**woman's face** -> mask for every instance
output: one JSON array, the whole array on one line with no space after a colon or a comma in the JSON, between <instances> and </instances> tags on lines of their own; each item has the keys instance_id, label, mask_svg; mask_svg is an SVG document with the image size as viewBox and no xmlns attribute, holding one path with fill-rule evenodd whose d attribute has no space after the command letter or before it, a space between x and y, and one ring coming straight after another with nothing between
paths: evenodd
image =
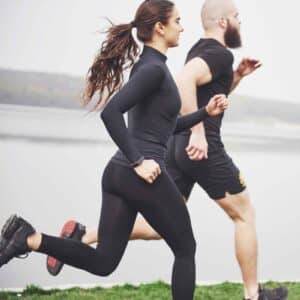
<instances>
[{"instance_id":1,"label":"woman's face","mask_svg":"<svg viewBox=\"0 0 300 300\"><path fill-rule=\"evenodd\" d=\"M164 38L169 48L170 47L174 47L178 46L179 42L180 33L184 30L181 24L180 23L180 18L179 13L176 7L174 6L172 13L170 17L167 25L164 25Z\"/></svg>"}]
</instances>

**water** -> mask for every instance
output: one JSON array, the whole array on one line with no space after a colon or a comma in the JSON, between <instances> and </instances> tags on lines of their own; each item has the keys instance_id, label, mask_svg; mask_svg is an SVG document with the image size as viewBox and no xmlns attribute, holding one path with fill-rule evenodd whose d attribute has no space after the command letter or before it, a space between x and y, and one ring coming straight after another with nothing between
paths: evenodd
<instances>
[{"instance_id":1,"label":"water","mask_svg":"<svg viewBox=\"0 0 300 300\"><path fill-rule=\"evenodd\" d=\"M109 140L97 116L91 115L85 117L82 112L51 109L17 107L2 105L0 111L0 224L12 213L17 213L29 219L39 231L57 235L65 219L73 218L91 227L97 226L101 206L100 189L100 179L105 165L116 149ZM299 280L300 226L299 183L300 174L299 129L283 125L265 127L227 123L224 129L225 140L228 150L245 177L254 203L257 210L257 225L259 240L260 260L259 275L262 280ZM45 266L45 256L35 253L25 260L14 260L8 265L0 269L0 288L24 287L32 283L42 286L50 286L76 284L97 284L104 285L128 282L133 283L148 282L160 279L169 281L171 276L172 254L163 241L136 241L130 243L117 271L108 278L101 278L67 266L59 277L51 277L47 272ZM199 187L195 187L188 204L198 245L197 252L197 282L231 281L240 280L240 272L234 256L233 231L232 222Z\"/></svg>"}]
</instances>

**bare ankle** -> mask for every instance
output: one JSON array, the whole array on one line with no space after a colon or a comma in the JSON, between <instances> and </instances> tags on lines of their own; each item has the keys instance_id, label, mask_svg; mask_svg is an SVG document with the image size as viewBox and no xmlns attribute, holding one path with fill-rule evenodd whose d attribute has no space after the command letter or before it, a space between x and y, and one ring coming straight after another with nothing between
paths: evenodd
<instances>
[{"instance_id":1,"label":"bare ankle","mask_svg":"<svg viewBox=\"0 0 300 300\"><path fill-rule=\"evenodd\" d=\"M259 298L259 287L258 285L247 289L247 291L248 297L245 297L245 299L254 300L258 300Z\"/></svg>"},{"instance_id":2,"label":"bare ankle","mask_svg":"<svg viewBox=\"0 0 300 300\"><path fill-rule=\"evenodd\" d=\"M41 244L42 236L40 233L34 233L30 235L27 238L27 244L30 249L34 251L38 250Z\"/></svg>"},{"instance_id":3,"label":"bare ankle","mask_svg":"<svg viewBox=\"0 0 300 300\"><path fill-rule=\"evenodd\" d=\"M81 239L81 242L85 244L89 244L89 240L87 234L84 234Z\"/></svg>"}]
</instances>

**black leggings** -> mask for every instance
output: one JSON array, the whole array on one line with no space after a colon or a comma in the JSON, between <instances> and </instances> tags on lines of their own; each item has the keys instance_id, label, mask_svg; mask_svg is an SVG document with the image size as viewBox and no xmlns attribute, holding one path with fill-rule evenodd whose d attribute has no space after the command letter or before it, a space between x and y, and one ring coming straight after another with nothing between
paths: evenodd
<instances>
[{"instance_id":1,"label":"black leggings","mask_svg":"<svg viewBox=\"0 0 300 300\"><path fill-rule=\"evenodd\" d=\"M174 300L189 300L193 299L195 284L195 250L196 246L186 205L176 186L166 171L162 171L153 184L147 183L136 174L133 169L115 163L110 161L104 172L102 180L102 206L98 232L100 242L96 249L81 242L49 236L45 234L42 235L42 242L38 252L53 256L65 263L97 275L106 276L112 273L118 265L125 251L138 212L140 212L149 223L165 240L171 249L175 257L172 276L172 292Z\"/></svg>"}]
</instances>

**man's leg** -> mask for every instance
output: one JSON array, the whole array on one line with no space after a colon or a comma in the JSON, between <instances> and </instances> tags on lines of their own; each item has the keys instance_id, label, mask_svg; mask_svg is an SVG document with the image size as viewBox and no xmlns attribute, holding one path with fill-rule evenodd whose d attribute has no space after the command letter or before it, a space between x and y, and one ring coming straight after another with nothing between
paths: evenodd
<instances>
[{"instance_id":1,"label":"man's leg","mask_svg":"<svg viewBox=\"0 0 300 300\"><path fill-rule=\"evenodd\" d=\"M136 220L134 227L130 236L130 240L158 240L162 239L160 235L154 230L144 218L143 216L139 216ZM98 234L97 229L87 229L81 240L82 242L86 244L90 244L97 243L98 241ZM99 242L101 243L101 236Z\"/></svg>"},{"instance_id":2,"label":"man's leg","mask_svg":"<svg viewBox=\"0 0 300 300\"><path fill-rule=\"evenodd\" d=\"M130 240L161 240L162 238L149 224L144 218L143 216L139 216L136 220L134 227L130 236ZM98 237L97 229L87 229L81 240L83 243L88 244L93 244L98 242ZM100 236L100 240L99 242L101 242L101 238Z\"/></svg>"},{"instance_id":3,"label":"man's leg","mask_svg":"<svg viewBox=\"0 0 300 300\"><path fill-rule=\"evenodd\" d=\"M234 222L235 230L235 249L236 255L241 271L244 284L245 294L245 299L256 294L258 288L257 273L257 261L258 251L255 221L255 211L250 199L247 190L240 193L235 195L226 194L225 198L217 201L216 202L227 214Z\"/></svg>"},{"instance_id":4,"label":"man's leg","mask_svg":"<svg viewBox=\"0 0 300 300\"><path fill-rule=\"evenodd\" d=\"M162 238L149 224L144 218L143 216L139 215L136 220L132 231L130 236L130 240L161 240ZM88 228L85 233L82 237L81 241L86 244L93 244L98 242L98 234L97 229L90 229ZM186 203L188 201L187 200L184 196L183 199Z\"/></svg>"}]
</instances>

